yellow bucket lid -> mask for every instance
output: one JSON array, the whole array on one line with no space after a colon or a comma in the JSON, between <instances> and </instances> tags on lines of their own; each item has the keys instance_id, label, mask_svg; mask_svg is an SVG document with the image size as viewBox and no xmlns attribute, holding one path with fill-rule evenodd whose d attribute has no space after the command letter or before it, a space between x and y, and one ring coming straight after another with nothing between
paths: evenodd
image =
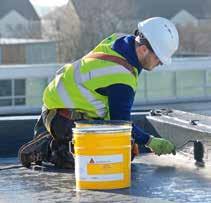
<instances>
[{"instance_id":1,"label":"yellow bucket lid","mask_svg":"<svg viewBox=\"0 0 211 203\"><path fill-rule=\"evenodd\" d=\"M132 125L132 122L131 121L119 120L82 120L80 121L76 121L75 123L79 125L81 124L92 125L110 125L114 126L112 125L117 126L128 125Z\"/></svg>"},{"instance_id":2,"label":"yellow bucket lid","mask_svg":"<svg viewBox=\"0 0 211 203\"><path fill-rule=\"evenodd\" d=\"M87 126L75 128L73 128L73 133L106 133L104 134L111 133L118 133L131 131L132 127L133 126L116 126L108 125L106 126L94 125L92 126Z\"/></svg>"}]
</instances>

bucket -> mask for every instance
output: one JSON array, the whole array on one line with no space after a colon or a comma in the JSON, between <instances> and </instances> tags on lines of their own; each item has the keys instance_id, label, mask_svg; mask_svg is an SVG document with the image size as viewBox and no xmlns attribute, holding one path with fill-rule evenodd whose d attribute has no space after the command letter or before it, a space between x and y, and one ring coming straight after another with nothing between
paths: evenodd
<instances>
[{"instance_id":1,"label":"bucket","mask_svg":"<svg viewBox=\"0 0 211 203\"><path fill-rule=\"evenodd\" d=\"M130 187L131 171L131 124L128 122L117 122L109 121L111 122L99 121L90 121L88 122L76 122L76 128L73 129L73 140L75 156L75 169L76 185L76 189L99 189L97 190L125 188Z\"/></svg>"}]
</instances>

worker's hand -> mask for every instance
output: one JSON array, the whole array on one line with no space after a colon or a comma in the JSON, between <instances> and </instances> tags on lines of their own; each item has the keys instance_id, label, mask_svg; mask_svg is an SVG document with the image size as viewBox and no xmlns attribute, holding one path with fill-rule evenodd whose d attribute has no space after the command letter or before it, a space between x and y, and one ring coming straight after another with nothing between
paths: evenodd
<instances>
[{"instance_id":1,"label":"worker's hand","mask_svg":"<svg viewBox=\"0 0 211 203\"><path fill-rule=\"evenodd\" d=\"M147 142L147 146L151 148L154 153L160 156L160 155L165 154L171 154L171 153L175 155L176 153L176 148L174 144L173 144L169 141L165 139L161 138L159 138L151 136L151 137L148 143Z\"/></svg>"}]
</instances>

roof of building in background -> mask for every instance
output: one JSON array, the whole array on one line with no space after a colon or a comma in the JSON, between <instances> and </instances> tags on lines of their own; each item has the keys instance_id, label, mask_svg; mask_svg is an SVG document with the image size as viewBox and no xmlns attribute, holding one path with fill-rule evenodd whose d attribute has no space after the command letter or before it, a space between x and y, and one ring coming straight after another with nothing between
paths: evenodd
<instances>
[{"instance_id":1,"label":"roof of building in background","mask_svg":"<svg viewBox=\"0 0 211 203\"><path fill-rule=\"evenodd\" d=\"M72 1L76 8L78 15L82 18L86 18L87 15L90 15L90 10L93 10L93 12L99 11L101 8L101 12L105 12L109 7L109 11L116 14L120 18L137 18L142 19L154 16L160 16L165 17L170 19L176 15L176 14L182 10L186 10L194 16L199 19L211 18L211 0L203 0L203 2L198 0L178 0L174 1L170 0L119 0L112 1L108 0L72 0ZM101 1L100 6L99 5L99 1Z\"/></svg>"},{"instance_id":2,"label":"roof of building in background","mask_svg":"<svg viewBox=\"0 0 211 203\"><path fill-rule=\"evenodd\" d=\"M29 0L5 0L2 4L1 2L0 11L0 19L2 18L11 11L14 10L15 10L25 18L29 20L36 21L40 21L40 19L34 8L30 2Z\"/></svg>"},{"instance_id":3,"label":"roof of building in background","mask_svg":"<svg viewBox=\"0 0 211 203\"><path fill-rule=\"evenodd\" d=\"M18 44L25 44L40 43L44 43L55 42L55 41L43 39L27 39L11 38L0 38L0 45L5 45L9 44L7 45Z\"/></svg>"},{"instance_id":4,"label":"roof of building in background","mask_svg":"<svg viewBox=\"0 0 211 203\"><path fill-rule=\"evenodd\" d=\"M145 5L143 6L139 6L140 12L144 14L140 14L141 16L143 15L148 17L149 16L162 16L170 19L176 15L176 14L182 10L185 10L194 16L199 19L210 18L211 16L211 7L210 0L203 0L203 4L202 1L194 0L178 0L174 1L164 0L155 0L157 1L149 0L141 0L139 5Z\"/></svg>"}]
</instances>

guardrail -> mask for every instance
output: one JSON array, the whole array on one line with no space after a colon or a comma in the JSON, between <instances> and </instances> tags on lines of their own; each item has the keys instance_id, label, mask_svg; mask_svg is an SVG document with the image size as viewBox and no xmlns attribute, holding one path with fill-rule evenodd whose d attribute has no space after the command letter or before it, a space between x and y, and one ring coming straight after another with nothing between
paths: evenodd
<instances>
[{"instance_id":1,"label":"guardrail","mask_svg":"<svg viewBox=\"0 0 211 203\"><path fill-rule=\"evenodd\" d=\"M207 110L211 112L211 107L209 107L211 102L211 57L200 58L175 58L171 66L162 66L151 72L143 71L139 78L139 83L134 104L134 109L136 110L157 107L167 107L193 111L195 110L200 112L202 107L199 103L203 104L203 111ZM42 93L47 84L52 79L57 69L63 64L38 64L34 65L0 65L0 114L29 113L35 113L40 111L42 103Z\"/></svg>"}]
</instances>

